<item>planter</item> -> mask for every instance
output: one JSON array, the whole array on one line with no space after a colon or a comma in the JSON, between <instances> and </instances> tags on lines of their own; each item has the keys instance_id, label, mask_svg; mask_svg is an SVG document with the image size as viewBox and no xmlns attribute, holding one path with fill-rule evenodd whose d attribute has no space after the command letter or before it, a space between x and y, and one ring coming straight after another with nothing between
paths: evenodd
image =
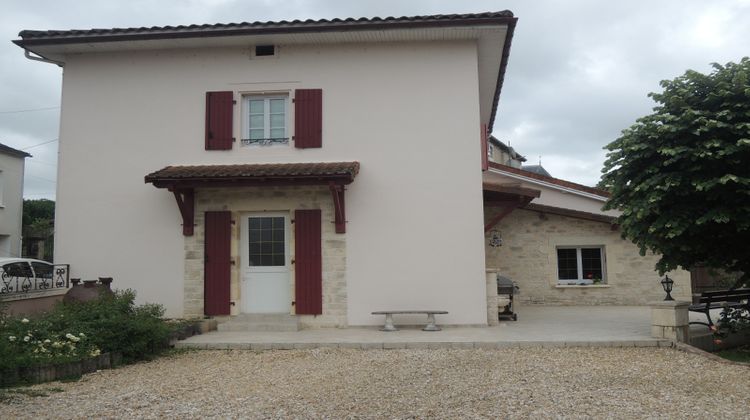
<instances>
[{"instance_id":1,"label":"planter","mask_svg":"<svg viewBox=\"0 0 750 420\"><path fill-rule=\"evenodd\" d=\"M51 381L57 378L56 374L57 370L55 366L51 365L43 365L45 366L40 366L21 368L18 371L19 374L15 382L24 382L33 384L38 383Z\"/></svg>"},{"instance_id":2,"label":"planter","mask_svg":"<svg viewBox=\"0 0 750 420\"><path fill-rule=\"evenodd\" d=\"M56 366L57 374L57 379L77 378L82 375L82 362L71 362L64 364Z\"/></svg>"},{"instance_id":3,"label":"planter","mask_svg":"<svg viewBox=\"0 0 750 420\"><path fill-rule=\"evenodd\" d=\"M0 387L8 387L14 385L20 381L20 376L18 367L12 369L8 369L0 371Z\"/></svg>"},{"instance_id":4,"label":"planter","mask_svg":"<svg viewBox=\"0 0 750 420\"><path fill-rule=\"evenodd\" d=\"M119 366L122 365L122 354L118 352L113 352L110 354L111 362L111 367L114 368Z\"/></svg>"},{"instance_id":5,"label":"planter","mask_svg":"<svg viewBox=\"0 0 750 420\"><path fill-rule=\"evenodd\" d=\"M96 372L96 371L98 367L98 357L88 359L81 361L81 370L82 374Z\"/></svg>"},{"instance_id":6,"label":"planter","mask_svg":"<svg viewBox=\"0 0 750 420\"><path fill-rule=\"evenodd\" d=\"M97 368L100 369L109 369L111 368L111 364L110 353L103 353L94 359L97 361Z\"/></svg>"}]
</instances>

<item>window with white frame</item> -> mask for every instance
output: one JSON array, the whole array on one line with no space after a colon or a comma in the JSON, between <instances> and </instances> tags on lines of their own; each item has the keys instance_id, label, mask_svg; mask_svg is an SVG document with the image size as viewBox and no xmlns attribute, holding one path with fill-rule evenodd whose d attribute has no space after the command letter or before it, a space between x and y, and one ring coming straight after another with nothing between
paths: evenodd
<instances>
[{"instance_id":1,"label":"window with white frame","mask_svg":"<svg viewBox=\"0 0 750 420\"><path fill-rule=\"evenodd\" d=\"M263 146L280 144L285 145L289 144L288 129L288 95L248 95L243 97L243 129L242 144Z\"/></svg>"},{"instance_id":2,"label":"window with white frame","mask_svg":"<svg viewBox=\"0 0 750 420\"><path fill-rule=\"evenodd\" d=\"M558 284L566 285L576 285L601 284L606 283L605 272L605 256L604 247L600 246L587 246L583 247L569 246L557 247Z\"/></svg>"}]
</instances>

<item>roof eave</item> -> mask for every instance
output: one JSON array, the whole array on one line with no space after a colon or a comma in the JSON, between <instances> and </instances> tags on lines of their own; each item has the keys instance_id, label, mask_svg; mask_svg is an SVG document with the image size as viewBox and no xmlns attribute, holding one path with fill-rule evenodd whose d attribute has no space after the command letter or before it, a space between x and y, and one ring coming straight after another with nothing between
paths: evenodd
<instances>
[{"instance_id":1,"label":"roof eave","mask_svg":"<svg viewBox=\"0 0 750 420\"><path fill-rule=\"evenodd\" d=\"M434 27L449 27L483 25L507 25L514 28L517 17L501 17L442 20L411 21L399 22L351 23L340 23L316 25L306 24L300 25L270 26L254 28L214 29L207 30L205 29L133 33L72 36L58 36L36 37L25 39L22 35L25 31L20 32L22 39L11 41L15 44L23 48L31 46L128 41L216 37L259 35L268 35L294 33L338 32L400 29ZM506 40L506 45L510 44Z\"/></svg>"}]
</instances>

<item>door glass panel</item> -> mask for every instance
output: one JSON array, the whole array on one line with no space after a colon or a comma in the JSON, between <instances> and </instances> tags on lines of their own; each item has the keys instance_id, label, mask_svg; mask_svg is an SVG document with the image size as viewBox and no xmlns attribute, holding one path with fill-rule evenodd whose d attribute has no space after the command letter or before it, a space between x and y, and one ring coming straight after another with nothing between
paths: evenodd
<instances>
[{"instance_id":1,"label":"door glass panel","mask_svg":"<svg viewBox=\"0 0 750 420\"><path fill-rule=\"evenodd\" d=\"M284 231L285 227L285 222L284 217L250 217L248 225L249 232L248 237L248 261L251 266L286 266L286 257L285 252L286 248Z\"/></svg>"}]
</instances>

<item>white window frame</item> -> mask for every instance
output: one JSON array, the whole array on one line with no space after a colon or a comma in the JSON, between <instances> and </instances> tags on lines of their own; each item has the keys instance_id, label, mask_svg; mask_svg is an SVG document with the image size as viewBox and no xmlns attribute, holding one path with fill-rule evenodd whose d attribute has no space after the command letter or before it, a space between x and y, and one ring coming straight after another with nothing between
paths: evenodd
<instances>
[{"instance_id":1,"label":"white window frame","mask_svg":"<svg viewBox=\"0 0 750 420\"><path fill-rule=\"evenodd\" d=\"M555 269L558 283L560 285L589 285L594 284L592 279L583 278L582 255L581 249L599 249L600 253L601 272L602 272L601 284L607 284L606 273L606 256L605 247L602 245L583 245L579 246L557 246L555 249L555 257L556 265ZM558 250L562 249L576 249L577 269L577 279L559 279L559 263Z\"/></svg>"},{"instance_id":2,"label":"white window frame","mask_svg":"<svg viewBox=\"0 0 750 420\"><path fill-rule=\"evenodd\" d=\"M269 146L284 146L288 147L290 143L289 128L290 115L289 114L289 94L274 93L276 94L246 94L242 96L242 105L241 109L242 115L242 128L241 145L246 147ZM264 100L264 140L270 139L270 101L276 99L280 99L284 100L284 142L276 142L264 141L250 143L250 114L250 100Z\"/></svg>"}]
</instances>

